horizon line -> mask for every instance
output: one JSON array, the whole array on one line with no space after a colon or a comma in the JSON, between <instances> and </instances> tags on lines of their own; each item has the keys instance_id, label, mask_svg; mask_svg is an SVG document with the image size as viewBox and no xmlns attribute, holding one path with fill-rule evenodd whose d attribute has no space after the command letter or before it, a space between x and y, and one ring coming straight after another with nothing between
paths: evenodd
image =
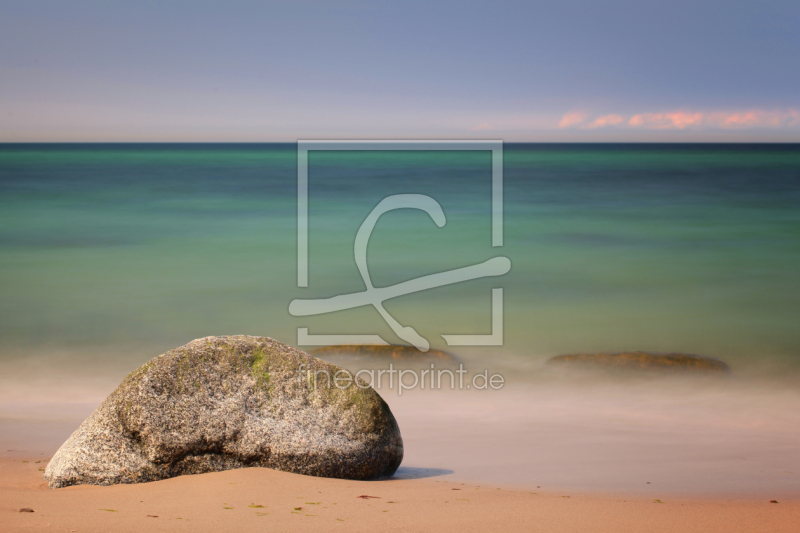
<instances>
[{"instance_id":1,"label":"horizon line","mask_svg":"<svg viewBox=\"0 0 800 533\"><path fill-rule=\"evenodd\" d=\"M715 144L719 145L764 144L800 144L800 140L695 140L691 141L653 140L626 141L622 140L608 141L592 140L560 141L528 141L495 139L494 142L500 142L504 144L551 144L555 145L576 144L617 144L678 145ZM211 141L181 140L103 141L96 140L86 141L0 141L0 145L45 145L68 144L76 145L83 144L113 144L120 145L153 144L250 144L254 145L277 144L290 145L308 141L304 139L298 140L262 141L233 141L229 140ZM364 142L431 142L435 141L448 142L481 142L476 139L424 139L420 138L412 139L371 139L344 138L324 140L326 142L343 142L347 141Z\"/></svg>"}]
</instances>

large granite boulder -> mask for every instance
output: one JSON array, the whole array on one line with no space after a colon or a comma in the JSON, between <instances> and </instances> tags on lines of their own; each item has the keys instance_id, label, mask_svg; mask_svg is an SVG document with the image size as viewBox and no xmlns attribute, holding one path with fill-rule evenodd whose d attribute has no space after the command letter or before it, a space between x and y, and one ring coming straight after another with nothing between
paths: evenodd
<instances>
[{"instance_id":1,"label":"large granite boulder","mask_svg":"<svg viewBox=\"0 0 800 533\"><path fill-rule=\"evenodd\" d=\"M252 466L259 466L308 475L364 480L393 475L403 459L403 444L398 426L385 400L363 382L354 383L350 373L269 338L244 336L200 338L155 358L126 377L120 385L60 448L47 466L44 476L52 489L78 484L104 485L152 481L177 476Z\"/></svg>"}]
</instances>

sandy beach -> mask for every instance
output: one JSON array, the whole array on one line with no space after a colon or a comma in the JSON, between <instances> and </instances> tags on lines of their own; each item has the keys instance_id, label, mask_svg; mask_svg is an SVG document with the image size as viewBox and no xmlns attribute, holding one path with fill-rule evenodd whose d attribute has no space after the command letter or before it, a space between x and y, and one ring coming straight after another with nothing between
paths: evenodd
<instances>
[{"instance_id":1,"label":"sandy beach","mask_svg":"<svg viewBox=\"0 0 800 533\"><path fill-rule=\"evenodd\" d=\"M764 498L740 499L676 497L661 499L618 493L551 492L449 481L448 476L418 479L396 479L368 482L316 478L257 468L181 477L152 483L106 487L78 486L51 491L41 478L39 459L5 459L0 462L0 495L3 531L131 532L150 531L453 531L494 531L611 532L634 531L663 532L792 532L800 520L800 500L794 499L772 503ZM21 508L32 508L34 513L18 512Z\"/></svg>"}]
</instances>

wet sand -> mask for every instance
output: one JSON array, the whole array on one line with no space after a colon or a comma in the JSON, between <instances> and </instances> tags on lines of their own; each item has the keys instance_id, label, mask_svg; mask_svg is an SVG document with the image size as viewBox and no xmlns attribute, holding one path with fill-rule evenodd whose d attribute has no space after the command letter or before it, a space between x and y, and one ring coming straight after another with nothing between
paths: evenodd
<instances>
[{"instance_id":1,"label":"wet sand","mask_svg":"<svg viewBox=\"0 0 800 533\"><path fill-rule=\"evenodd\" d=\"M658 498L674 494L732 498L749 497L787 498L800 496L800 396L796 391L727 382L680 381L655 383L511 386L501 391L459 392L437 391L398 397L385 396L398 420L407 446L404 464L451 469L456 479L525 487L540 486L549 490L613 491Z\"/></svg>"}]
</instances>

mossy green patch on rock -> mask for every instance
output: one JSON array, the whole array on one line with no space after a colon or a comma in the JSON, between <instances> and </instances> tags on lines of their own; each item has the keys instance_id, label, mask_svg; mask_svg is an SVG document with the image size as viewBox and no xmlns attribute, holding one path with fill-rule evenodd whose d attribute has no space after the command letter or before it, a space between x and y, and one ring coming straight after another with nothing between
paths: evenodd
<instances>
[{"instance_id":1,"label":"mossy green patch on rock","mask_svg":"<svg viewBox=\"0 0 800 533\"><path fill-rule=\"evenodd\" d=\"M269 338L244 336L204 337L155 358L127 376L120 385L61 447L46 468L45 477L52 488L85 483L103 485L149 481L176 476L251 466L261 466L310 475L355 479L370 479L393 474L402 460L403 448L399 428L387 404L372 388L353 385L342 389L308 375L353 375L346 371Z\"/></svg>"}]
</instances>

